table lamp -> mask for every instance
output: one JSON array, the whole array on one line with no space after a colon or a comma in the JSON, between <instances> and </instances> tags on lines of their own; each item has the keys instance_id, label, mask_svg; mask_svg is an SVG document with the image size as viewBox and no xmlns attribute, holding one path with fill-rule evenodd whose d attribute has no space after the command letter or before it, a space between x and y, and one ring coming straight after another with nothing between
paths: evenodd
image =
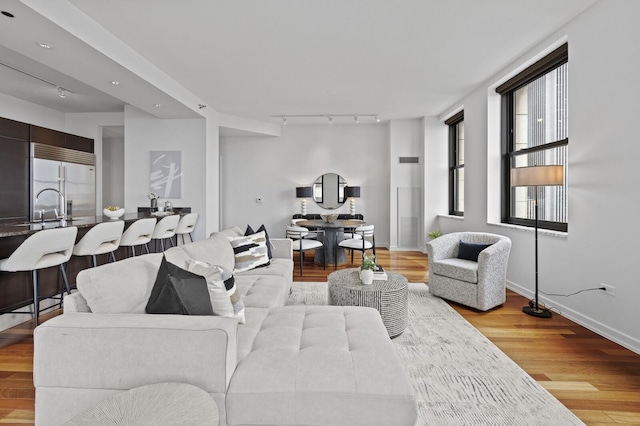
<instances>
[{"instance_id":1,"label":"table lamp","mask_svg":"<svg viewBox=\"0 0 640 426\"><path fill-rule=\"evenodd\" d=\"M313 188L311 187L296 187L296 198L300 198L301 200L301 214L305 217L307 213L306 208L306 198L311 198L313 194Z\"/></svg>"},{"instance_id":2,"label":"table lamp","mask_svg":"<svg viewBox=\"0 0 640 426\"><path fill-rule=\"evenodd\" d=\"M344 190L344 196L350 199L350 214L355 217L355 198L359 198L360 196L360 187L358 186L346 186Z\"/></svg>"},{"instance_id":3,"label":"table lamp","mask_svg":"<svg viewBox=\"0 0 640 426\"><path fill-rule=\"evenodd\" d=\"M526 314L542 318L550 318L552 315L550 310L546 308L540 308L538 300L538 200L539 186L556 186L564 184L564 170L562 165L549 165L547 166L538 166L520 167L511 169L511 187L528 186L533 186L535 194L534 202L535 218L534 222L535 232L535 299L529 305L521 308Z\"/></svg>"}]
</instances>

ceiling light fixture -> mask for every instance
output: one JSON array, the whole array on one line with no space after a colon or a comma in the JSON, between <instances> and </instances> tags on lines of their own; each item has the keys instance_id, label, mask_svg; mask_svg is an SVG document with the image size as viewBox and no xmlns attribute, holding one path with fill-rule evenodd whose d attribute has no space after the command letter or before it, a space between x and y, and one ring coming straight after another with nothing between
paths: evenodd
<instances>
[{"instance_id":1,"label":"ceiling light fixture","mask_svg":"<svg viewBox=\"0 0 640 426\"><path fill-rule=\"evenodd\" d=\"M157 103L153 105L157 108L159 108L165 106L162 104Z\"/></svg>"},{"instance_id":2,"label":"ceiling light fixture","mask_svg":"<svg viewBox=\"0 0 640 426\"><path fill-rule=\"evenodd\" d=\"M11 13L7 11L3 11L0 13L5 16L10 18L14 18L15 16Z\"/></svg>"},{"instance_id":3,"label":"ceiling light fixture","mask_svg":"<svg viewBox=\"0 0 640 426\"><path fill-rule=\"evenodd\" d=\"M205 108L207 106L204 104L198 104L198 108L201 109Z\"/></svg>"},{"instance_id":4,"label":"ceiling light fixture","mask_svg":"<svg viewBox=\"0 0 640 426\"><path fill-rule=\"evenodd\" d=\"M119 81L113 80L114 81L110 81L110 85L111 84L115 86L117 86L121 84Z\"/></svg>"},{"instance_id":5,"label":"ceiling light fixture","mask_svg":"<svg viewBox=\"0 0 640 426\"><path fill-rule=\"evenodd\" d=\"M61 87L57 87L58 96L61 98L66 98L66 91L65 89Z\"/></svg>"},{"instance_id":6,"label":"ceiling light fixture","mask_svg":"<svg viewBox=\"0 0 640 426\"><path fill-rule=\"evenodd\" d=\"M38 44L41 48L46 49L52 49L53 47L53 46L45 42L39 42Z\"/></svg>"},{"instance_id":7,"label":"ceiling light fixture","mask_svg":"<svg viewBox=\"0 0 640 426\"><path fill-rule=\"evenodd\" d=\"M372 120L378 123L381 121L378 114L356 114L352 113L348 114L336 114L332 113L330 114L324 113L326 114L298 114L276 115L270 117L275 118L282 120L282 125L287 125L287 119L296 118L304 119L305 118L310 119L317 118L326 119L328 124L334 124L334 119L336 118L340 119L341 118L346 119L351 118L357 123L355 124L360 124L361 120L364 118ZM342 120L337 120L339 124Z\"/></svg>"}]
</instances>

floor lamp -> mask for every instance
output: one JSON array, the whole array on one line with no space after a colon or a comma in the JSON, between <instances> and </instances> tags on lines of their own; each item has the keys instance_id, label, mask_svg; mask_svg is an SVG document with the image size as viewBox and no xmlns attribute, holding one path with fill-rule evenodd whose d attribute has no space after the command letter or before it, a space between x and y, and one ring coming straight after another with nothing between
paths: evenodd
<instances>
[{"instance_id":1,"label":"floor lamp","mask_svg":"<svg viewBox=\"0 0 640 426\"><path fill-rule=\"evenodd\" d=\"M311 198L313 195L313 188L311 187L296 187L296 198L300 198L301 200L301 215L305 217L307 213L306 208L306 198Z\"/></svg>"},{"instance_id":2,"label":"floor lamp","mask_svg":"<svg viewBox=\"0 0 640 426\"><path fill-rule=\"evenodd\" d=\"M524 186L529 187L533 186L535 194L534 198L535 218L535 296L534 302L522 308L523 312L536 317L545 318L549 318L552 316L551 311L545 308L540 308L538 300L538 218L539 212L538 199L540 186L554 186L563 185L564 181L564 171L562 165L551 165L547 166L536 166L513 168L511 171L511 186L516 187L520 187Z\"/></svg>"}]
</instances>

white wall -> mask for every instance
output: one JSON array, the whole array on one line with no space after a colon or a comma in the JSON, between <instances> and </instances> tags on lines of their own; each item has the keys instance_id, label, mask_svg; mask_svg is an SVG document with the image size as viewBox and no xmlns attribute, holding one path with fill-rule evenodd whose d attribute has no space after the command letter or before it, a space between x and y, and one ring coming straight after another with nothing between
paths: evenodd
<instances>
[{"instance_id":1,"label":"white wall","mask_svg":"<svg viewBox=\"0 0 640 426\"><path fill-rule=\"evenodd\" d=\"M183 173L182 184L182 198L170 200L175 207L191 207L193 212L198 212L202 217L206 216L206 172L207 164L206 135L206 119L159 119L128 105L125 109L125 184L124 207L128 213L136 212L138 207L145 207L150 205L147 195L150 191L150 152L157 150L178 150L183 152L181 156ZM199 218L193 236L194 240L204 239L206 235L206 221ZM163 205L166 200L161 198L159 206Z\"/></svg>"},{"instance_id":2,"label":"white wall","mask_svg":"<svg viewBox=\"0 0 640 426\"><path fill-rule=\"evenodd\" d=\"M102 178L102 206L124 206L124 138L103 138L102 145L102 164L103 169Z\"/></svg>"},{"instance_id":3,"label":"white wall","mask_svg":"<svg viewBox=\"0 0 640 426\"><path fill-rule=\"evenodd\" d=\"M637 193L637 161L640 156L640 144L630 129L637 118L637 99L640 95L640 57L636 54L640 39L636 21L640 13L640 2L633 0L602 0L528 52L484 85L462 100L465 112L465 214L463 220L448 218L446 208L440 211L439 225L443 231L472 230L494 232L509 236L513 242L507 278L509 287L531 298L534 286L534 242L532 229L492 225L500 193L495 187L497 173L496 155L500 141L495 132L499 115L494 86L566 39L569 44L569 95L568 234L544 232L539 237L539 274L540 290L549 293L569 294L582 289L593 288L605 283L616 287L616 297L611 297L598 290L586 292L571 297L541 296L543 302L560 310L562 314L635 351L640 353L640 328L637 321L640 292L637 276L637 250L633 249L640 236L640 223L637 219L640 203ZM445 181L446 168L426 171L433 180ZM439 149L443 141L427 139L427 151Z\"/></svg>"},{"instance_id":4,"label":"white wall","mask_svg":"<svg viewBox=\"0 0 640 426\"><path fill-rule=\"evenodd\" d=\"M55 110L38 105L7 95L0 93L0 117L35 125L60 131L65 131L65 114Z\"/></svg>"},{"instance_id":5,"label":"white wall","mask_svg":"<svg viewBox=\"0 0 640 426\"><path fill-rule=\"evenodd\" d=\"M389 191L390 201L389 205L390 227L390 248L395 249L399 247L398 205L398 188L419 188L418 194L423 194L424 135L423 119L405 119L403 120L392 120L389 124L389 154L390 184ZM420 164L399 164L399 157L419 157ZM423 229L422 220L419 220L418 229ZM417 204L422 204L422 200L415 200ZM421 205L419 218L423 214ZM420 237L417 242L421 243L423 241ZM418 247L400 247L416 249Z\"/></svg>"},{"instance_id":6,"label":"white wall","mask_svg":"<svg viewBox=\"0 0 640 426\"><path fill-rule=\"evenodd\" d=\"M383 123L351 125L283 125L281 137L220 137L221 166L221 227L253 225L254 229L264 223L271 236L283 237L292 215L300 212L300 200L295 198L295 186L310 186L316 178L324 173L331 172L342 175L350 185L361 186L361 198L356 199L356 212L364 215L366 222L376 225L376 244L389 246L389 154L388 125ZM317 206L313 200L307 200L307 213L325 213L330 212ZM349 213L349 205L347 201L341 208L331 211L339 213ZM254 200L260 196L264 202L259 204Z\"/></svg>"}]
</instances>

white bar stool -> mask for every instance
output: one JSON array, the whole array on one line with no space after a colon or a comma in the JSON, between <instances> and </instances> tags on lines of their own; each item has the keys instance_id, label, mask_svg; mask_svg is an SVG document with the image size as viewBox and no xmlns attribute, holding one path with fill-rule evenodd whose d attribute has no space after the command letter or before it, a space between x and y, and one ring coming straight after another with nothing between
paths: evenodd
<instances>
[{"instance_id":1,"label":"white bar stool","mask_svg":"<svg viewBox=\"0 0 640 426\"><path fill-rule=\"evenodd\" d=\"M63 279L63 287L61 293L61 298L64 291L70 294L70 289L66 273L63 264L70 259L78 231L77 226L42 230L31 235L7 258L0 260L0 271L14 272L23 271L31 271L33 284L33 313L36 327L39 320L39 270L54 266L59 266Z\"/></svg>"},{"instance_id":2,"label":"white bar stool","mask_svg":"<svg viewBox=\"0 0 640 426\"><path fill-rule=\"evenodd\" d=\"M92 261L93 267L97 267L96 255L109 253L113 261L117 261L113 252L118 249L123 232L124 226L124 221L118 220L116 221L106 222L100 223L92 227L80 240L73 248L73 255L78 256L92 256Z\"/></svg>"},{"instance_id":3,"label":"white bar stool","mask_svg":"<svg viewBox=\"0 0 640 426\"><path fill-rule=\"evenodd\" d=\"M123 233L120 242L120 246L125 247L131 247L131 256L136 256L135 247L143 245L145 248L148 255L149 251L148 244L151 240L151 236L155 228L157 222L157 218L145 218L143 219L139 219L132 223Z\"/></svg>"},{"instance_id":4,"label":"white bar stool","mask_svg":"<svg viewBox=\"0 0 640 426\"><path fill-rule=\"evenodd\" d=\"M164 240L169 239L170 246L174 246L171 239L175 235L175 231L178 225L180 218L180 216L176 214L166 216L157 222L153 233L151 237L152 240L160 241L163 253L165 251Z\"/></svg>"},{"instance_id":5,"label":"white bar stool","mask_svg":"<svg viewBox=\"0 0 640 426\"><path fill-rule=\"evenodd\" d=\"M185 215L180 219L177 227L175 231L176 237L176 245L178 242L177 236L181 236L183 245L185 243L185 235L189 236L191 242L193 242L191 235L197 222L198 217L198 213L190 213Z\"/></svg>"}]
</instances>

